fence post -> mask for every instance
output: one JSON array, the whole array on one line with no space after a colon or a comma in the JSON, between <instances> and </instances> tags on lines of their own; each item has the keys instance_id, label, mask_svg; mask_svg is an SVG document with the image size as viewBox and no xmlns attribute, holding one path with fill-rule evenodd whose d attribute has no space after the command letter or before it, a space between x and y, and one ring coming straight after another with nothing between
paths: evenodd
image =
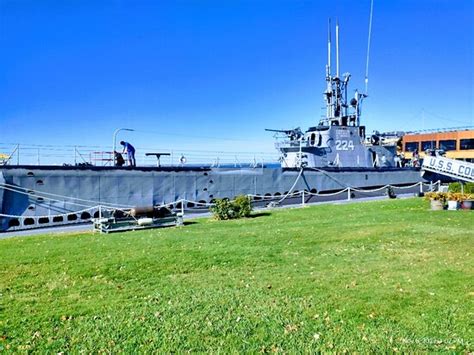
<instances>
[{"instance_id":1,"label":"fence post","mask_svg":"<svg viewBox=\"0 0 474 355\"><path fill-rule=\"evenodd\" d=\"M184 204L185 200L183 199L181 199L181 212L183 215L184 217Z\"/></svg>"},{"instance_id":2,"label":"fence post","mask_svg":"<svg viewBox=\"0 0 474 355\"><path fill-rule=\"evenodd\" d=\"M303 188L302 193L302 205L304 208L305 204L305 191Z\"/></svg>"},{"instance_id":3,"label":"fence post","mask_svg":"<svg viewBox=\"0 0 474 355\"><path fill-rule=\"evenodd\" d=\"M100 234L102 234L102 207L103 206L99 205L99 224Z\"/></svg>"},{"instance_id":4,"label":"fence post","mask_svg":"<svg viewBox=\"0 0 474 355\"><path fill-rule=\"evenodd\" d=\"M347 200L350 201L351 199L351 189L352 188L348 187Z\"/></svg>"},{"instance_id":5,"label":"fence post","mask_svg":"<svg viewBox=\"0 0 474 355\"><path fill-rule=\"evenodd\" d=\"M423 182L421 181L419 182L420 186L420 194L423 193ZM430 187L430 191L432 189L431 185Z\"/></svg>"}]
</instances>

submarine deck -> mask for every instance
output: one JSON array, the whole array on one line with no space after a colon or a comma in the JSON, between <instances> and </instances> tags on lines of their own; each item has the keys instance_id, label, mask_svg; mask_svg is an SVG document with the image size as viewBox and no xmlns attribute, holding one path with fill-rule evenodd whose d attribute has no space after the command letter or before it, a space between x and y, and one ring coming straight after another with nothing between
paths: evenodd
<instances>
[{"instance_id":1,"label":"submarine deck","mask_svg":"<svg viewBox=\"0 0 474 355\"><path fill-rule=\"evenodd\" d=\"M77 166L41 165L9 165L1 166L0 170L30 169L35 170L50 170L59 171L63 170L68 171L84 171L88 170L93 171L133 171L156 172L200 171L221 170L260 169L280 169L283 171L299 171L301 168L286 168L270 164L257 167L243 166L239 167L231 166L221 166L217 167L207 166L149 166L127 167L95 166ZM379 167L375 168L359 167L323 167L319 168L305 167L303 170L308 171L341 172L386 172L401 171L420 171L420 168L416 167Z\"/></svg>"}]
</instances>

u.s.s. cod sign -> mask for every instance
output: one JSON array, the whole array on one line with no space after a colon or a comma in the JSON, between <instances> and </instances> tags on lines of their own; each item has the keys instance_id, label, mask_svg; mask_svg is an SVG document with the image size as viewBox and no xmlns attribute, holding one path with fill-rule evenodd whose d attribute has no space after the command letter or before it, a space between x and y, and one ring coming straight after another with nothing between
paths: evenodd
<instances>
[{"instance_id":1,"label":"u.s.s. cod sign","mask_svg":"<svg viewBox=\"0 0 474 355\"><path fill-rule=\"evenodd\" d=\"M474 182L474 164L463 161L452 159L436 156L428 156L423 159L422 169L446 175L455 178L468 181L470 182Z\"/></svg>"}]
</instances>

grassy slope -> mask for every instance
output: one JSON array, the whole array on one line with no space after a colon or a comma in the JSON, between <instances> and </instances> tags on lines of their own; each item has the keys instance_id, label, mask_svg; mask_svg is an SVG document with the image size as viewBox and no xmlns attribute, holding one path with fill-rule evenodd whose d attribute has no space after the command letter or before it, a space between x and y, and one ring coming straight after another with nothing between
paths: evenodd
<instances>
[{"instance_id":1,"label":"grassy slope","mask_svg":"<svg viewBox=\"0 0 474 355\"><path fill-rule=\"evenodd\" d=\"M474 213L467 211L430 212L426 203L417 199L340 205L326 205L294 210L282 210L247 220L218 222L204 219L183 228L171 228L107 235L82 234L20 238L0 241L0 348L15 350L93 351L169 350L275 351L352 350L367 351L473 349L474 289L473 227Z\"/></svg>"}]
</instances>

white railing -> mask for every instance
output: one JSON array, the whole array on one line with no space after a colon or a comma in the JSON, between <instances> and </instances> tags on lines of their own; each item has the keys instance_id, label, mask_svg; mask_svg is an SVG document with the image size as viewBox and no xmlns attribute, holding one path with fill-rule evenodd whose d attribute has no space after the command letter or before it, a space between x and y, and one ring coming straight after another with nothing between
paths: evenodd
<instances>
[{"instance_id":1,"label":"white railing","mask_svg":"<svg viewBox=\"0 0 474 355\"><path fill-rule=\"evenodd\" d=\"M113 166L113 156L109 146L95 146L73 145L67 146L26 144L0 143L0 156L4 159L0 160L0 165L69 165L73 166L87 164L95 166ZM246 166L260 166L265 163L278 161L278 152L239 152L229 151L185 150L164 149L155 147L137 147L135 156L138 166L158 166L157 156L146 156L145 153L164 153L160 158L160 166L178 166L207 165L216 167L227 166L241 167ZM127 163L127 158L125 154L124 158Z\"/></svg>"}]
</instances>

